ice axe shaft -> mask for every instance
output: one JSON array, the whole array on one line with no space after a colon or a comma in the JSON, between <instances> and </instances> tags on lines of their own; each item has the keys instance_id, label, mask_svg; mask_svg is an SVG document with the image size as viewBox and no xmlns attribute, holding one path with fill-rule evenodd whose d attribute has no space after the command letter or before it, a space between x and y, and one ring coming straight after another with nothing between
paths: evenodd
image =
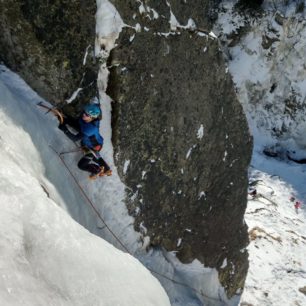
<instances>
[{"instance_id":1,"label":"ice axe shaft","mask_svg":"<svg viewBox=\"0 0 306 306\"><path fill-rule=\"evenodd\" d=\"M49 105L46 105L41 101L37 103L37 106L39 106L47 110L46 114L50 112L52 112L58 119L61 125L62 124L64 123L64 121L63 115L57 108L53 107L54 108L47 106Z\"/></svg>"}]
</instances>

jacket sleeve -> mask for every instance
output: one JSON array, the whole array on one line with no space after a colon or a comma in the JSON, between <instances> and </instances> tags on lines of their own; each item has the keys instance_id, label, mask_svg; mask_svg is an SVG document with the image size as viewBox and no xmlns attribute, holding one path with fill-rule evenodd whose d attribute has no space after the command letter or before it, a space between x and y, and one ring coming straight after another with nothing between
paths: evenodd
<instances>
[{"instance_id":1,"label":"jacket sleeve","mask_svg":"<svg viewBox=\"0 0 306 306\"><path fill-rule=\"evenodd\" d=\"M79 120L80 119L76 119L70 116L65 116L64 118L64 122L57 127L61 130L62 130L69 139L75 142L76 141L80 140L82 137L82 135L80 131ZM70 131L67 127L67 125L73 128L77 133L75 134Z\"/></svg>"},{"instance_id":2,"label":"jacket sleeve","mask_svg":"<svg viewBox=\"0 0 306 306\"><path fill-rule=\"evenodd\" d=\"M63 124L61 124L57 127L62 131L63 131L66 136L70 139L75 142L76 141L80 140L82 137L81 133L79 132L76 134L75 134L71 132L70 132L65 123Z\"/></svg>"}]
</instances>

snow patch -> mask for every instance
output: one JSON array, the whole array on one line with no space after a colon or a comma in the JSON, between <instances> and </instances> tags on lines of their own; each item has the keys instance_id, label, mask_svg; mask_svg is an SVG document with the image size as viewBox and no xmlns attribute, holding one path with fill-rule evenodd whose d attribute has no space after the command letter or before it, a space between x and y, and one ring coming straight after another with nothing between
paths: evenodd
<instances>
[{"instance_id":1,"label":"snow patch","mask_svg":"<svg viewBox=\"0 0 306 306\"><path fill-rule=\"evenodd\" d=\"M206 198L206 193L203 191L201 191L199 195L198 199L199 201L202 197L205 198Z\"/></svg>"},{"instance_id":2,"label":"snow patch","mask_svg":"<svg viewBox=\"0 0 306 306\"><path fill-rule=\"evenodd\" d=\"M83 89L84 88L78 88L77 90L73 92L73 93L69 99L66 99L66 102L69 104L76 99L78 95Z\"/></svg>"},{"instance_id":3,"label":"snow patch","mask_svg":"<svg viewBox=\"0 0 306 306\"><path fill-rule=\"evenodd\" d=\"M124 174L126 174L129 166L130 164L130 160L126 160L124 164L123 171Z\"/></svg>"},{"instance_id":4,"label":"snow patch","mask_svg":"<svg viewBox=\"0 0 306 306\"><path fill-rule=\"evenodd\" d=\"M186 155L186 159L190 159L189 158L191 154L193 149L196 148L197 145L193 145L188 151Z\"/></svg>"},{"instance_id":5,"label":"snow patch","mask_svg":"<svg viewBox=\"0 0 306 306\"><path fill-rule=\"evenodd\" d=\"M224 269L227 265L227 258L225 258L220 268L220 269Z\"/></svg>"},{"instance_id":6,"label":"snow patch","mask_svg":"<svg viewBox=\"0 0 306 306\"><path fill-rule=\"evenodd\" d=\"M204 128L203 124L201 124L199 130L197 132L197 138L201 140L203 138L204 134Z\"/></svg>"}]
</instances>

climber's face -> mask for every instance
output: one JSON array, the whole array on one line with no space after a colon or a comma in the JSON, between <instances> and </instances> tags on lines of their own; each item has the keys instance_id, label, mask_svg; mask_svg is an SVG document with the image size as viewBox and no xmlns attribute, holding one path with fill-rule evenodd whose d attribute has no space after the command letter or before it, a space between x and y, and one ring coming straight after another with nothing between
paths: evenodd
<instances>
[{"instance_id":1,"label":"climber's face","mask_svg":"<svg viewBox=\"0 0 306 306\"><path fill-rule=\"evenodd\" d=\"M90 122L94 119L92 117L85 112L84 113L83 111L82 118L85 122Z\"/></svg>"}]
</instances>

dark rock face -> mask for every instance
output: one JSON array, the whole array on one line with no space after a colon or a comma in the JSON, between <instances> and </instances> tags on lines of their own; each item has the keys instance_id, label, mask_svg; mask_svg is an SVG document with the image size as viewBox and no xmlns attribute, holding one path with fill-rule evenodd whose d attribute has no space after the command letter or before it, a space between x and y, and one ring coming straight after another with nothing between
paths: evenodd
<instances>
[{"instance_id":1,"label":"dark rock face","mask_svg":"<svg viewBox=\"0 0 306 306\"><path fill-rule=\"evenodd\" d=\"M184 262L190 262L196 258L207 266L218 268L221 281L230 297L243 285L247 270L247 252L240 251L248 244L247 229L243 221L246 204L247 190L247 168L250 160L252 144L244 114L235 94L231 77L227 72L217 40L199 36L196 31L190 32L183 30L173 35L162 35L157 32L169 32L169 7L163 4L159 7L156 1L146 1L147 5L154 9L161 17L156 22L146 14L139 16L138 4L130 1L113 1L126 23L140 23L144 30L136 34L132 29L126 29L121 34L117 48L112 51L110 64L120 64L112 69L108 92L114 98L113 137L117 164L121 177L129 188L127 201L129 210L135 217L137 230L147 229L146 235L150 236L152 245L162 246L169 251L177 251L177 256ZM184 10L183 1L171 1L180 22L179 12ZM194 12L203 12L203 2L206 6L210 1L199 1L191 6ZM198 20L201 16L190 11L189 15L197 24L210 25L207 21ZM226 267L220 268L226 259L228 263ZM137 15L130 19L135 11Z\"/></svg>"},{"instance_id":2,"label":"dark rock face","mask_svg":"<svg viewBox=\"0 0 306 306\"><path fill-rule=\"evenodd\" d=\"M80 95L79 99L87 99L96 93L96 82L97 70L94 60L93 52L95 35L95 19L96 5L94 0L88 1L82 0L72 1L68 0L54 1L24 0L7 0L0 2L0 59L13 70L19 73L40 95L49 100L58 103L70 97L75 90L80 87L84 88ZM83 59L87 50L88 51L87 64L83 66Z\"/></svg>"}]
</instances>

